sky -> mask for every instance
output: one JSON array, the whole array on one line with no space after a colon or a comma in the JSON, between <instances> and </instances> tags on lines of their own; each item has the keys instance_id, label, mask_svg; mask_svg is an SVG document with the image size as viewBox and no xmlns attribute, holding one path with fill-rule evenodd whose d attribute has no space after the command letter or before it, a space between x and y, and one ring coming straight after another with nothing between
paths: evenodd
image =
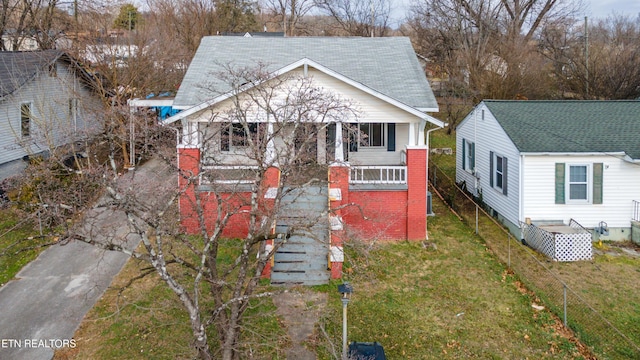
<instances>
[{"instance_id":1,"label":"sky","mask_svg":"<svg viewBox=\"0 0 640 360\"><path fill-rule=\"evenodd\" d=\"M586 8L581 17L587 16L589 19L604 18L612 14L628 16L634 18L640 14L640 0L583 0ZM410 6L415 0L390 0L394 9L392 13L393 23L403 19Z\"/></svg>"}]
</instances>

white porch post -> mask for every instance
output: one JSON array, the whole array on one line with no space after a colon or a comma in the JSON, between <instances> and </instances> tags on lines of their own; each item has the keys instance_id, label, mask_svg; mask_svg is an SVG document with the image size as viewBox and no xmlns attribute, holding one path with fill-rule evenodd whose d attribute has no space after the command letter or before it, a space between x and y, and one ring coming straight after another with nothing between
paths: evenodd
<instances>
[{"instance_id":1,"label":"white porch post","mask_svg":"<svg viewBox=\"0 0 640 360\"><path fill-rule=\"evenodd\" d=\"M199 145L198 122L183 121L183 125L182 130L183 134L181 143L182 147L198 147Z\"/></svg>"},{"instance_id":2,"label":"white porch post","mask_svg":"<svg viewBox=\"0 0 640 360\"><path fill-rule=\"evenodd\" d=\"M418 130L418 134L417 145L420 146L424 146L426 145L425 140L425 132L426 120L421 120L419 124L416 124L419 126Z\"/></svg>"},{"instance_id":3,"label":"white porch post","mask_svg":"<svg viewBox=\"0 0 640 360\"><path fill-rule=\"evenodd\" d=\"M277 166L276 153L275 149L275 145L273 137L274 130L272 122L267 122L267 134L268 138L266 146L266 155L265 157L266 165L271 166Z\"/></svg>"},{"instance_id":4,"label":"white porch post","mask_svg":"<svg viewBox=\"0 0 640 360\"><path fill-rule=\"evenodd\" d=\"M408 135L409 137L407 145L409 146L413 146L417 145L416 138L416 134L415 123L410 123L409 126L409 133Z\"/></svg>"},{"instance_id":5,"label":"white porch post","mask_svg":"<svg viewBox=\"0 0 640 360\"><path fill-rule=\"evenodd\" d=\"M342 130L342 123L336 122L335 141L334 140L335 146L335 151L334 162L340 163L344 163L343 137Z\"/></svg>"}]
</instances>

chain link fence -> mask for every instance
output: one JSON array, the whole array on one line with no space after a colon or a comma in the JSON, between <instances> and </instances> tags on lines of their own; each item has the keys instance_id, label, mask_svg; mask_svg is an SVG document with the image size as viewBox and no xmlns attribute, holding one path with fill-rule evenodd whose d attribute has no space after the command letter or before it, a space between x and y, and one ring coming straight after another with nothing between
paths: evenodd
<instances>
[{"instance_id":1,"label":"chain link fence","mask_svg":"<svg viewBox=\"0 0 640 360\"><path fill-rule=\"evenodd\" d=\"M485 240L487 245L501 261L505 263L521 282L541 300L577 337L581 342L589 347L598 359L640 359L640 346L636 343L637 339L632 339L621 331L595 309L580 295L570 287L545 265L546 258L526 246L480 206L470 194L460 187L436 165L430 163L429 176L431 188L458 216L464 222L476 229L476 233Z\"/></svg>"}]
</instances>

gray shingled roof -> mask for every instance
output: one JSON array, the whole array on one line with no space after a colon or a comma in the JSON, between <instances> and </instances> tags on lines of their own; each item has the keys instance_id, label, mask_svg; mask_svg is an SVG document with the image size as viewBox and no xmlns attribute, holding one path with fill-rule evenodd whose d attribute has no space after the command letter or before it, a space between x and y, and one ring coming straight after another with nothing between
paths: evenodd
<instances>
[{"instance_id":1,"label":"gray shingled roof","mask_svg":"<svg viewBox=\"0 0 640 360\"><path fill-rule=\"evenodd\" d=\"M624 152L634 159L640 159L640 101L510 101L484 100L485 104L506 132L520 152L557 152L570 153L603 152L609 153Z\"/></svg>"},{"instance_id":2,"label":"gray shingled roof","mask_svg":"<svg viewBox=\"0 0 640 360\"><path fill-rule=\"evenodd\" d=\"M57 50L44 50L46 51L23 52L10 52L0 51L0 98L12 93L23 85L37 74L37 72L52 63L62 55L62 52Z\"/></svg>"},{"instance_id":3,"label":"gray shingled roof","mask_svg":"<svg viewBox=\"0 0 640 360\"><path fill-rule=\"evenodd\" d=\"M260 63L268 65L268 71L275 71L302 59L307 58L348 78L414 108L437 108L437 102L408 38L404 37L370 38L342 37L305 37L275 38L255 37L251 38L212 36L204 37L188 69L175 99L174 106L184 107L194 106L230 90L229 86L218 80L215 75L224 71L224 66L230 64L235 68L254 68Z\"/></svg>"}]
</instances>

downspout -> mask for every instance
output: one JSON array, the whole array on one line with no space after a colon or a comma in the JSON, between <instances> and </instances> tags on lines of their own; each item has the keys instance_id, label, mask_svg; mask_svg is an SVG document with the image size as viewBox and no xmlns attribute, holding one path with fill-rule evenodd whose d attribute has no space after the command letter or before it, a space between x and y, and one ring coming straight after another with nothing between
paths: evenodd
<instances>
[{"instance_id":1,"label":"downspout","mask_svg":"<svg viewBox=\"0 0 640 360\"><path fill-rule=\"evenodd\" d=\"M429 146L430 133L436 130L438 130L443 129L441 128L435 128L426 131L425 141L426 143L426 152L427 150L426 159L426 172L427 188L427 192L428 194L429 173L429 167L428 169L429 162L430 144ZM426 241L430 240L429 239L428 222L427 220L426 225L427 226L426 233ZM445 128L449 124L445 123L443 128ZM428 215L424 213L425 217ZM424 195L427 197L427 194Z\"/></svg>"},{"instance_id":2,"label":"downspout","mask_svg":"<svg viewBox=\"0 0 640 360\"><path fill-rule=\"evenodd\" d=\"M524 221L524 167L525 155L521 153L520 157L519 172L519 197L518 201L519 205L519 212L518 221ZM524 236L522 232L522 227L519 229L521 230L520 239L524 239Z\"/></svg>"}]
</instances>

